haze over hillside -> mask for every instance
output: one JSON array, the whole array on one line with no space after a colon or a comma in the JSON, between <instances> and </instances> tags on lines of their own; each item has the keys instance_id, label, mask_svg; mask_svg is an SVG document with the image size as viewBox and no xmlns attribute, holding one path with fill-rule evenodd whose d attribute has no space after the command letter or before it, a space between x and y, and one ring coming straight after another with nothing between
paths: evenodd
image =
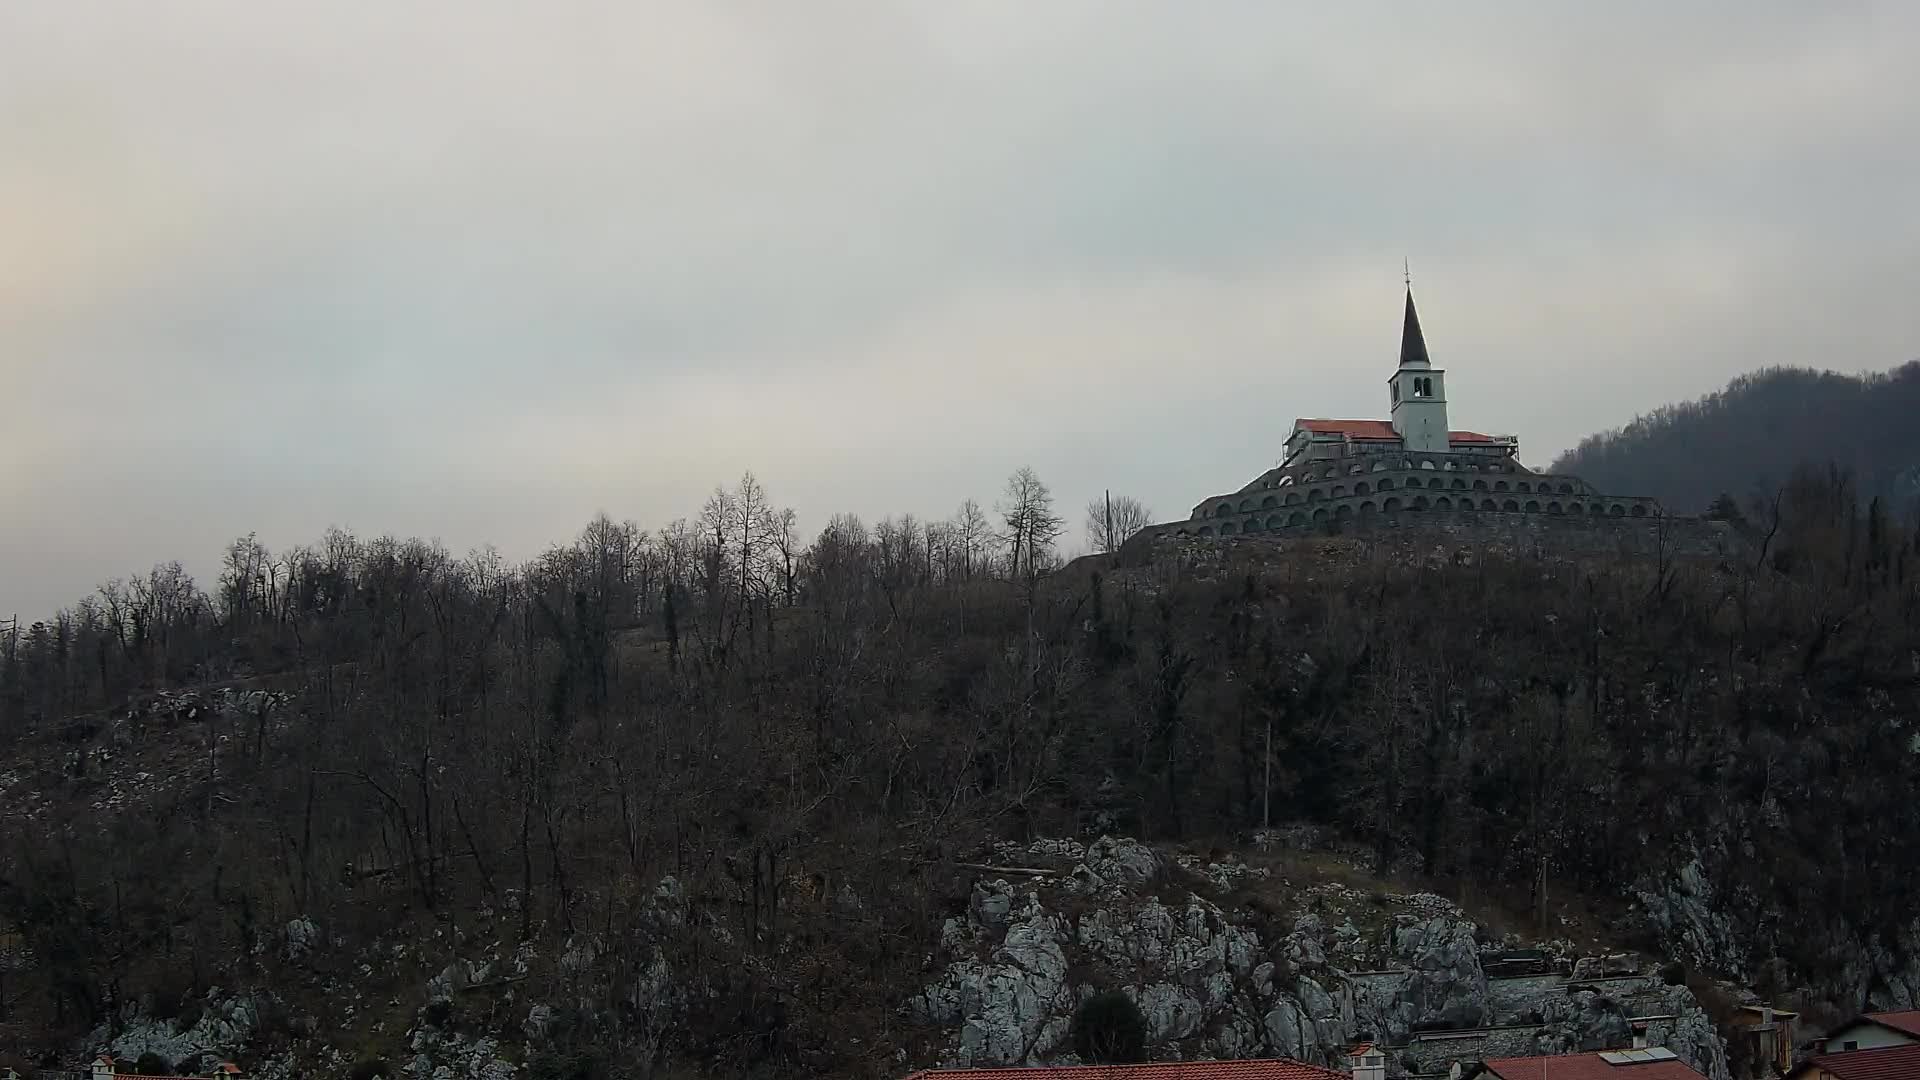
<instances>
[{"instance_id":1,"label":"haze over hillside","mask_svg":"<svg viewBox=\"0 0 1920 1080\"><path fill-rule=\"evenodd\" d=\"M1800 465L1836 465L1851 473L1863 498L1882 497L1897 513L1913 509L1920 493L1920 361L1883 373L1852 375L1794 367L1770 368L1737 378L1721 391L1687 403L1663 406L1622 428L1588 437L1554 463L1553 471L1573 473L1608 490L1655 496L1677 512L1703 512L1722 493L1747 503L1752 495L1774 491Z\"/></svg>"},{"instance_id":2,"label":"haze over hillside","mask_svg":"<svg viewBox=\"0 0 1920 1080\"><path fill-rule=\"evenodd\" d=\"M1750 2L1734 26L1717 7L1463 2L1441 6L1240 4L1204 20L1174 5L1065 2L721 6L672 0L564 17L541 5L189 2L99 14L86 4L0 4L0 406L0 611L30 620L154 559L193 561L248 530L280 549L340 526L528 557L599 510L658 527L750 468L818 530L829 513L937 515L1031 462L1070 505L1123 489L1165 514L1269 464L1293 416L1376 416L1397 341L1404 255L1463 427L1517 436L1544 458L1603 425L1773 363L1906 356L1920 276L1920 218L1906 209L1920 175L1920 121L1920 6Z\"/></svg>"}]
</instances>

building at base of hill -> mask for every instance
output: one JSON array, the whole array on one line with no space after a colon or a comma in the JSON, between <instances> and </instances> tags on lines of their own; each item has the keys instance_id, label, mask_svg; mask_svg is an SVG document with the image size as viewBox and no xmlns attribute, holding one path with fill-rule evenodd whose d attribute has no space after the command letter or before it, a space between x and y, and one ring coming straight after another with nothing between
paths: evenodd
<instances>
[{"instance_id":1,"label":"building at base of hill","mask_svg":"<svg viewBox=\"0 0 1920 1080\"><path fill-rule=\"evenodd\" d=\"M1560 1055L1491 1059L1478 1063L1456 1065L1452 1072L1452 1080L1707 1080L1704 1076L1665 1048L1644 1048L1630 1050Z\"/></svg>"},{"instance_id":2,"label":"building at base of hill","mask_svg":"<svg viewBox=\"0 0 1920 1080\"><path fill-rule=\"evenodd\" d=\"M1785 1080L1912 1080L1920 1076L1920 1045L1908 1044L1817 1055L1797 1067L1786 1076Z\"/></svg>"},{"instance_id":3,"label":"building at base of hill","mask_svg":"<svg viewBox=\"0 0 1920 1080\"><path fill-rule=\"evenodd\" d=\"M1827 1054L1920 1044L1920 1010L1902 1010L1863 1014L1834 1029L1821 1040L1821 1050Z\"/></svg>"},{"instance_id":4,"label":"building at base of hill","mask_svg":"<svg viewBox=\"0 0 1920 1080\"><path fill-rule=\"evenodd\" d=\"M1383 1080L1384 1065L1360 1052L1371 1048L1358 1048L1350 1058L1354 1068L1346 1073L1289 1059L1224 1060L1102 1065L1071 1065L975 1069L967 1068L928 1070L910 1074L905 1080Z\"/></svg>"}]
</instances>

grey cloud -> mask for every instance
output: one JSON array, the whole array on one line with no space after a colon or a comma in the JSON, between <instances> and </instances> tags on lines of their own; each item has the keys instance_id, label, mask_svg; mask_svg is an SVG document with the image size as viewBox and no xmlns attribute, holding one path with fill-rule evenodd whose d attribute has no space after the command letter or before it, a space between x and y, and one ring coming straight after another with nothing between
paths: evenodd
<instances>
[{"instance_id":1,"label":"grey cloud","mask_svg":"<svg viewBox=\"0 0 1920 1080\"><path fill-rule=\"evenodd\" d=\"M548 5L347 3L305 10L192 0L157 12L30 4L0 13L0 370L12 435L0 459L0 607L44 613L110 575L176 556L206 570L226 538L257 527L270 545L310 540L332 521L529 554L599 509L656 523L695 510L706 489L751 467L814 525L834 511L940 513L1032 462L1071 506L1106 486L1136 492L1166 516L1268 463L1293 415L1375 414L1397 324L1398 258L1411 253L1435 352L1450 368L1463 422L1519 433L1537 461L1593 430L1769 362L1885 368L1912 355L1920 228L1910 197L1919 161L1920 81L1905 59L1920 18L1905 4L1748 4L1739 14L1664 4L1209 5L1206 16L1149 2Z\"/></svg>"}]
</instances>

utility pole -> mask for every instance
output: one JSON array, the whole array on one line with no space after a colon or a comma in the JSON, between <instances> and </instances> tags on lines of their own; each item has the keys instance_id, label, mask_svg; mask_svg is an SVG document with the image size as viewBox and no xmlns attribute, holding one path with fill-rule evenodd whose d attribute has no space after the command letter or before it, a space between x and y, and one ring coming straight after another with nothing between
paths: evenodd
<instances>
[{"instance_id":1,"label":"utility pole","mask_svg":"<svg viewBox=\"0 0 1920 1080\"><path fill-rule=\"evenodd\" d=\"M1104 492L1105 508L1105 530L1103 538L1103 542L1109 554L1117 548L1113 533L1113 524L1110 488Z\"/></svg>"},{"instance_id":2,"label":"utility pole","mask_svg":"<svg viewBox=\"0 0 1920 1080\"><path fill-rule=\"evenodd\" d=\"M1270 830L1270 809L1273 717L1271 711L1267 712L1265 728L1265 750L1263 768L1262 823L1263 832Z\"/></svg>"},{"instance_id":3,"label":"utility pole","mask_svg":"<svg viewBox=\"0 0 1920 1080\"><path fill-rule=\"evenodd\" d=\"M1537 890L1539 899L1538 922L1539 933L1546 933L1549 919L1548 912L1548 860L1546 854L1541 854L1539 864L1539 873Z\"/></svg>"}]
</instances>

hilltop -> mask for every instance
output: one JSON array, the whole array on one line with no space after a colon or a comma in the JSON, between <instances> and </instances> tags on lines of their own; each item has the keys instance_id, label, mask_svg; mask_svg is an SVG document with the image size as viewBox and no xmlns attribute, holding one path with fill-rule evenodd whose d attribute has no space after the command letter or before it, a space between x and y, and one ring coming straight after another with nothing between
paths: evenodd
<instances>
[{"instance_id":1,"label":"hilltop","mask_svg":"<svg viewBox=\"0 0 1920 1080\"><path fill-rule=\"evenodd\" d=\"M1722 390L1692 402L1662 407L1619 429L1590 437L1555 461L1552 471L1575 474L1603 488L1652 495L1677 513L1702 513L1724 494L1745 505L1755 496L1768 499L1800 466L1835 466L1852 477L1864 499L1881 498L1898 513L1909 513L1920 504L1920 361L1883 374L1849 375L1803 368L1774 368L1739 377Z\"/></svg>"}]
</instances>

